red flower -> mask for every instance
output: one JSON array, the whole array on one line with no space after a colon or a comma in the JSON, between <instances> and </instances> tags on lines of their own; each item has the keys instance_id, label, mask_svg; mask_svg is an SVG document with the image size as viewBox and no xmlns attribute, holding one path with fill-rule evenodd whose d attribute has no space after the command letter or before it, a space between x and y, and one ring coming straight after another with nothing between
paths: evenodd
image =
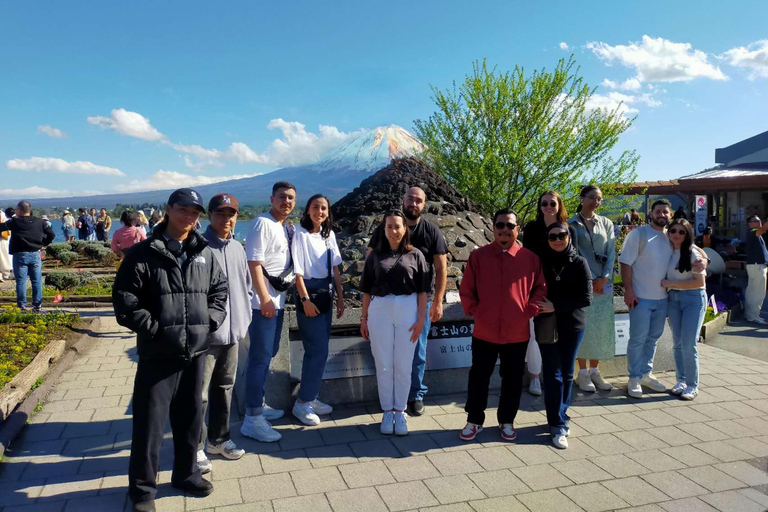
<instances>
[{"instance_id":1,"label":"red flower","mask_svg":"<svg viewBox=\"0 0 768 512\"><path fill-rule=\"evenodd\" d=\"M81 273L82 273L82 268L78 268L78 272Z\"/></svg>"},{"instance_id":2,"label":"red flower","mask_svg":"<svg viewBox=\"0 0 768 512\"><path fill-rule=\"evenodd\" d=\"M58 294L54 296L53 303L57 303L62 302L63 298L63 296L62 294Z\"/></svg>"}]
</instances>

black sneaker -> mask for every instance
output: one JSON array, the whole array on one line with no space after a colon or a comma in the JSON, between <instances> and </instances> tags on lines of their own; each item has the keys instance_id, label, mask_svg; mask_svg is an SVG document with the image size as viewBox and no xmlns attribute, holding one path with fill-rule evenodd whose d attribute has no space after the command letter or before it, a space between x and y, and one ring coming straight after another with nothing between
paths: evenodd
<instances>
[{"instance_id":1,"label":"black sneaker","mask_svg":"<svg viewBox=\"0 0 768 512\"><path fill-rule=\"evenodd\" d=\"M41 305L37 305L39 306L33 306L32 311L34 313L39 314L43 314L44 312Z\"/></svg>"},{"instance_id":2,"label":"black sneaker","mask_svg":"<svg viewBox=\"0 0 768 512\"><path fill-rule=\"evenodd\" d=\"M185 481L180 484L171 483L173 487L191 495L204 497L210 495L213 491L213 484L205 479L201 479L200 482L196 483Z\"/></svg>"},{"instance_id":3,"label":"black sneaker","mask_svg":"<svg viewBox=\"0 0 768 512\"><path fill-rule=\"evenodd\" d=\"M420 416L424 414L425 408L423 400L416 400L409 403L409 407L412 416Z\"/></svg>"},{"instance_id":4,"label":"black sneaker","mask_svg":"<svg viewBox=\"0 0 768 512\"><path fill-rule=\"evenodd\" d=\"M155 504L153 499L143 501L135 502L134 501L132 510L135 512L156 512Z\"/></svg>"}]
</instances>

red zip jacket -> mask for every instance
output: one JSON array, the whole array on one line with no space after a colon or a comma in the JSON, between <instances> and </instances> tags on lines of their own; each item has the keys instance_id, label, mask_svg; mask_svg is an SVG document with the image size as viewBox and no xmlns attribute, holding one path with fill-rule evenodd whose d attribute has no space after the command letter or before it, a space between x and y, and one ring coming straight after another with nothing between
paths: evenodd
<instances>
[{"instance_id":1,"label":"red zip jacket","mask_svg":"<svg viewBox=\"0 0 768 512\"><path fill-rule=\"evenodd\" d=\"M474 319L474 327L473 336L488 342L501 344L526 342L530 339L529 319L538 315L538 308L534 305L546 296L546 283L538 256L515 243L508 250L504 250L495 242L472 251L462 279L460 289L461 303L466 314Z\"/></svg>"}]
</instances>

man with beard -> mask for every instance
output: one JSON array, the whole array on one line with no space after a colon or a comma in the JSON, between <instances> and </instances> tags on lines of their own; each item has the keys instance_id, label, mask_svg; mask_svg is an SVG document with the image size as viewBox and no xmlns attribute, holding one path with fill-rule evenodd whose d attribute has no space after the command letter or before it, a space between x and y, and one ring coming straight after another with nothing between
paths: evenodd
<instances>
[{"instance_id":1,"label":"man with beard","mask_svg":"<svg viewBox=\"0 0 768 512\"><path fill-rule=\"evenodd\" d=\"M415 416L423 415L425 409L423 400L429 388L423 382L426 364L426 355L427 337L432 323L440 320L443 313L443 303L446 286L447 272L447 246L440 230L434 223L422 218L426 203L426 193L419 187L411 187L403 197L403 210L410 233L411 244L422 252L428 265L430 288L427 298L427 312L424 327L416 344L412 372L411 388L408 401L409 413ZM378 247L380 239L384 236L383 223L374 231L369 244L369 253L373 247Z\"/></svg>"}]
</instances>

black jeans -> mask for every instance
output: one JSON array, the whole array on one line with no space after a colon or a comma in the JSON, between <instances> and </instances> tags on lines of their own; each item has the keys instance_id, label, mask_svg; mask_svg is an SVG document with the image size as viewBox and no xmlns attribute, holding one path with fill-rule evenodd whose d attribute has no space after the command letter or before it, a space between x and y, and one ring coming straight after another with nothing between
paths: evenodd
<instances>
[{"instance_id":1,"label":"black jeans","mask_svg":"<svg viewBox=\"0 0 768 512\"><path fill-rule=\"evenodd\" d=\"M204 358L199 356L189 361L167 358L139 359L134 387L133 404L133 427L131 451L129 466L129 495L134 502L154 499L157 492L156 477L159 465L159 452L163 438L163 431L170 412L174 446L174 463L171 481L178 486L186 481L198 483L203 479L197 465L196 456L202 423L202 385Z\"/></svg>"},{"instance_id":2,"label":"black jeans","mask_svg":"<svg viewBox=\"0 0 768 512\"><path fill-rule=\"evenodd\" d=\"M585 330L565 332L558 331L558 341L554 344L539 345L542 358L544 393L544 397L547 419L552 435L565 435L570 419L566 413L571 401L574 369L577 354L584 336Z\"/></svg>"},{"instance_id":3,"label":"black jeans","mask_svg":"<svg viewBox=\"0 0 768 512\"><path fill-rule=\"evenodd\" d=\"M212 345L203 357L205 360L202 387L202 425L200 438L199 449L203 450L206 436L211 444L220 444L230 439L230 430L229 426L232 396L238 364L238 344L231 344L227 345ZM206 411L208 411L209 418L207 429L205 422Z\"/></svg>"},{"instance_id":4,"label":"black jeans","mask_svg":"<svg viewBox=\"0 0 768 512\"><path fill-rule=\"evenodd\" d=\"M467 422L483 425L485 418L490 380L498 358L500 360L501 393L497 416L499 424L513 423L519 408L522 389L522 382L528 342L501 344L492 343L473 337L472 342L472 365L469 372L468 383L468 396L465 409L468 415Z\"/></svg>"}]
</instances>

